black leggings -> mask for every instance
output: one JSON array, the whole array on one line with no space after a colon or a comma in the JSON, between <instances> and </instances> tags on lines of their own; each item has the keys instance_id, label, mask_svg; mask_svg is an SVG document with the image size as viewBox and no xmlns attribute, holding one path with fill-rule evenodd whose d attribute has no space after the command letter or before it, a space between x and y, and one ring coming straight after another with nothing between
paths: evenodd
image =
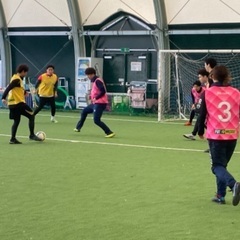
<instances>
[{"instance_id":1,"label":"black leggings","mask_svg":"<svg viewBox=\"0 0 240 240\"><path fill-rule=\"evenodd\" d=\"M40 97L39 106L35 109L34 114L35 115L37 115L39 111L41 111L42 108L47 104L49 104L51 108L51 115L54 116L55 116L56 108L55 101L55 97Z\"/></svg>"},{"instance_id":2,"label":"black leggings","mask_svg":"<svg viewBox=\"0 0 240 240\"><path fill-rule=\"evenodd\" d=\"M19 124L21 120L21 114L29 119L28 127L29 126L30 135L34 135L34 133L35 117L34 117L32 109L26 104L24 104L19 107L11 109L10 110L10 119L13 119L14 121L11 130L11 138L14 139L16 138L16 135Z\"/></svg>"}]
</instances>

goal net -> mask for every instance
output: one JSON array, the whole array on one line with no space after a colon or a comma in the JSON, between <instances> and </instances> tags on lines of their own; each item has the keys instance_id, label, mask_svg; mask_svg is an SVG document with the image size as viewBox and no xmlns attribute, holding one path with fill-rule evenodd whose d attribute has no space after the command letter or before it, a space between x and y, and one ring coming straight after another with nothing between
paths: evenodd
<instances>
[{"instance_id":1,"label":"goal net","mask_svg":"<svg viewBox=\"0 0 240 240\"><path fill-rule=\"evenodd\" d=\"M229 69L232 79L231 85L240 89L240 50L159 50L159 61L158 65L159 69L158 74L158 121L170 119L187 119L190 113L192 104L191 91L193 84L198 78L198 71L204 67L205 58L214 58L217 62L218 65L225 65Z\"/></svg>"}]
</instances>

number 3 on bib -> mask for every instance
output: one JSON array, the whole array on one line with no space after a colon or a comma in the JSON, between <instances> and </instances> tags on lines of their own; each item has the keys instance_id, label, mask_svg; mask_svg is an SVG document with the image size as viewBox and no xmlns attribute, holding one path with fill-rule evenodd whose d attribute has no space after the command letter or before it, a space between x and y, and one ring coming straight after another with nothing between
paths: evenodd
<instances>
[{"instance_id":1,"label":"number 3 on bib","mask_svg":"<svg viewBox=\"0 0 240 240\"><path fill-rule=\"evenodd\" d=\"M221 109L224 115L218 115L218 119L222 122L226 122L230 121L231 117L231 111L230 113L231 107L231 106L229 102L223 101L224 102L220 102L218 105L218 108Z\"/></svg>"}]
</instances>

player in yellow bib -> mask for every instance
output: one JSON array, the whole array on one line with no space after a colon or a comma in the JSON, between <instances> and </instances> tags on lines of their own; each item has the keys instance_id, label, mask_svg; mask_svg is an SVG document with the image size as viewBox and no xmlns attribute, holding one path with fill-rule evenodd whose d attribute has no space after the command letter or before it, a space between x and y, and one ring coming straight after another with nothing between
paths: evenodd
<instances>
[{"instance_id":1,"label":"player in yellow bib","mask_svg":"<svg viewBox=\"0 0 240 240\"><path fill-rule=\"evenodd\" d=\"M38 91L39 99L39 105L35 110L33 115L37 115L40 110L47 104L49 104L51 108L51 121L56 123L57 121L55 118L56 107L55 102L55 97L57 97L57 93L58 79L57 75L54 72L54 66L49 64L46 68L46 73L43 74L39 76L38 80L35 86L37 93Z\"/></svg>"},{"instance_id":2,"label":"player in yellow bib","mask_svg":"<svg viewBox=\"0 0 240 240\"><path fill-rule=\"evenodd\" d=\"M5 90L2 96L2 102L6 105L8 105L10 113L9 118L14 120L11 131L11 138L9 143L12 144L19 144L23 143L21 142L16 139L16 135L19 124L21 119L21 114L29 119L29 129L30 133L29 138L30 140L41 141L43 141L41 139L37 137L34 133L34 127L35 125L33 112L31 108L25 103L25 95L26 93L24 88L23 79L26 76L29 69L27 65L23 64L17 68L17 73L13 75L10 81L10 83Z\"/></svg>"}]
</instances>

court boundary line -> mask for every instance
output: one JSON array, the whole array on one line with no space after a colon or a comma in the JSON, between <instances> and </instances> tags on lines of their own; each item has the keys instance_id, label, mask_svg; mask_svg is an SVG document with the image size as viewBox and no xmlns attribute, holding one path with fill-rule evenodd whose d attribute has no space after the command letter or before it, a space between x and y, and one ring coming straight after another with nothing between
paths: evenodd
<instances>
[{"instance_id":1,"label":"court boundary line","mask_svg":"<svg viewBox=\"0 0 240 240\"><path fill-rule=\"evenodd\" d=\"M196 152L204 152L203 150L197 149L178 148L167 147L155 146L142 145L132 144L117 143L105 142L92 141L82 140L67 139L55 138L47 138L46 141L56 141L63 142L76 143L89 144L106 145L120 147L136 148L149 149L155 149L164 150L177 151ZM0 134L0 136L5 137L10 137L10 135L8 134ZM18 138L22 138L27 139L29 138L26 136L18 136ZM233 153L239 154L240 152L236 151Z\"/></svg>"},{"instance_id":2,"label":"court boundary line","mask_svg":"<svg viewBox=\"0 0 240 240\"><path fill-rule=\"evenodd\" d=\"M146 123L163 124L168 124L173 125L171 124L181 125L184 123L182 122L178 122L182 120L176 120L172 119L172 122L168 121L160 121L160 123L157 119L155 120L147 120L131 119L127 118L129 119L113 118L109 118L103 115L102 119L105 120L112 121L129 122ZM56 118L65 118L76 119L80 119L80 116L58 115L57 113ZM50 115L48 114L43 114L39 113L38 115L42 117L50 117ZM7 114L10 112L6 111L0 111L0 114ZM93 117L91 115L87 117L87 120L93 119ZM78 113L73 113L76 114ZM130 116L125 116L128 117ZM136 117L138 117L137 115ZM133 118L135 118L134 116Z\"/></svg>"}]
</instances>

